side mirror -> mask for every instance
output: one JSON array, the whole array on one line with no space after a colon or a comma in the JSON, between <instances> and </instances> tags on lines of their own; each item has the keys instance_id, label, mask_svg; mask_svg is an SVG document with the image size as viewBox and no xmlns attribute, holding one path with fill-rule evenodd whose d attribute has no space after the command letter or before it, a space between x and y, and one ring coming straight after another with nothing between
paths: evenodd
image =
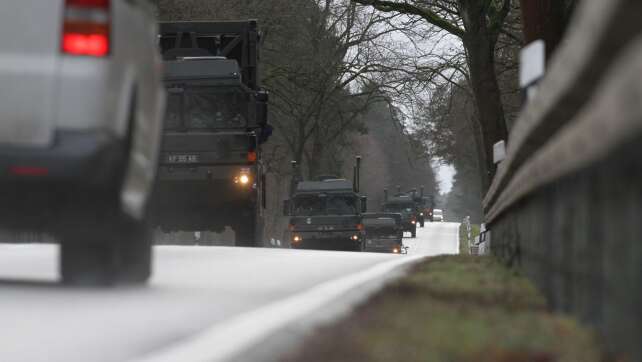
<instances>
[{"instance_id":1,"label":"side mirror","mask_svg":"<svg viewBox=\"0 0 642 362\"><path fill-rule=\"evenodd\" d=\"M361 204L361 212L363 213L367 212L367 198L366 196L362 196L360 200Z\"/></svg>"},{"instance_id":2,"label":"side mirror","mask_svg":"<svg viewBox=\"0 0 642 362\"><path fill-rule=\"evenodd\" d=\"M283 203L283 216L290 216L290 200L284 200Z\"/></svg>"},{"instance_id":3,"label":"side mirror","mask_svg":"<svg viewBox=\"0 0 642 362\"><path fill-rule=\"evenodd\" d=\"M268 124L268 106L269 94L266 90L261 90L256 93L256 115L258 124L262 126Z\"/></svg>"}]
</instances>

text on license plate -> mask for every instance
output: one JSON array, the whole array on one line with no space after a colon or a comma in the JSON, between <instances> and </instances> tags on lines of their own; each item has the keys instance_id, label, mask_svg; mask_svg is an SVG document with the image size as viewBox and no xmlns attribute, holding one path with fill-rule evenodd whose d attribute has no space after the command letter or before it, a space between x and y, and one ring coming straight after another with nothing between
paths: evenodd
<instances>
[{"instance_id":1,"label":"text on license plate","mask_svg":"<svg viewBox=\"0 0 642 362\"><path fill-rule=\"evenodd\" d=\"M168 155L168 162L171 163L198 163L199 161L199 155L179 155L172 154Z\"/></svg>"}]
</instances>

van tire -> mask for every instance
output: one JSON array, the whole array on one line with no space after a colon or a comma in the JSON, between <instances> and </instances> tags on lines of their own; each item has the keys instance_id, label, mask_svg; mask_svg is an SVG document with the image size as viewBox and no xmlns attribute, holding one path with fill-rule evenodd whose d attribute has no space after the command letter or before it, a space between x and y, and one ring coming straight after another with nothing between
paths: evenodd
<instances>
[{"instance_id":1,"label":"van tire","mask_svg":"<svg viewBox=\"0 0 642 362\"><path fill-rule=\"evenodd\" d=\"M60 249L60 272L63 284L78 286L106 286L118 284L141 284L146 282L151 275L152 265L152 232L146 221L133 220L126 216L121 216L110 220L108 219L99 224L81 226L82 230L75 230L63 234Z\"/></svg>"}]
</instances>

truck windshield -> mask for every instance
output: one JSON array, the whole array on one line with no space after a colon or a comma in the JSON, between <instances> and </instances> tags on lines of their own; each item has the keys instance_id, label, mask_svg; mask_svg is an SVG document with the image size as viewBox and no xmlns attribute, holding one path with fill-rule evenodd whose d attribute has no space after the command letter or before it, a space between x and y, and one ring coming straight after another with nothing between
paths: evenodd
<instances>
[{"instance_id":1,"label":"truck windshield","mask_svg":"<svg viewBox=\"0 0 642 362\"><path fill-rule=\"evenodd\" d=\"M369 226L367 225L365 226L367 238L371 239L372 238L397 238L398 234L397 229L393 226Z\"/></svg>"},{"instance_id":2,"label":"truck windshield","mask_svg":"<svg viewBox=\"0 0 642 362\"><path fill-rule=\"evenodd\" d=\"M220 129L235 129L247 127L247 121L248 103L245 95L241 92L234 89L218 87L194 87L179 86L168 88L167 107L165 121L165 130L198 131Z\"/></svg>"},{"instance_id":3,"label":"truck windshield","mask_svg":"<svg viewBox=\"0 0 642 362\"><path fill-rule=\"evenodd\" d=\"M386 218L382 218L372 219L366 218L362 220L365 227L367 237L371 239L372 238L395 238L398 236L397 229L397 225L394 219Z\"/></svg>"},{"instance_id":4,"label":"truck windshield","mask_svg":"<svg viewBox=\"0 0 642 362\"><path fill-rule=\"evenodd\" d=\"M404 204L385 204L383 208L384 213L385 212L389 212L406 214L410 214L414 212L414 205Z\"/></svg>"},{"instance_id":5,"label":"truck windshield","mask_svg":"<svg viewBox=\"0 0 642 362\"><path fill-rule=\"evenodd\" d=\"M294 215L299 216L332 215L353 215L357 214L357 201L356 197L348 195L329 195L325 196L315 195L299 195L294 200Z\"/></svg>"}]
</instances>

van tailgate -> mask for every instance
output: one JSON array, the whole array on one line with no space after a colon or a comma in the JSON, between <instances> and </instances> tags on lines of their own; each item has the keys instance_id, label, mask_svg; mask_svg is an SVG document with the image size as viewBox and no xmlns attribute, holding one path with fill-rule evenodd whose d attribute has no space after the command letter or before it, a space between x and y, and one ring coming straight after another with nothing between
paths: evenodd
<instances>
[{"instance_id":1,"label":"van tailgate","mask_svg":"<svg viewBox=\"0 0 642 362\"><path fill-rule=\"evenodd\" d=\"M47 146L52 142L53 136L56 95L57 67L59 56L62 22L63 0L20 0L20 1L0 1L0 144L20 146Z\"/></svg>"}]
</instances>

